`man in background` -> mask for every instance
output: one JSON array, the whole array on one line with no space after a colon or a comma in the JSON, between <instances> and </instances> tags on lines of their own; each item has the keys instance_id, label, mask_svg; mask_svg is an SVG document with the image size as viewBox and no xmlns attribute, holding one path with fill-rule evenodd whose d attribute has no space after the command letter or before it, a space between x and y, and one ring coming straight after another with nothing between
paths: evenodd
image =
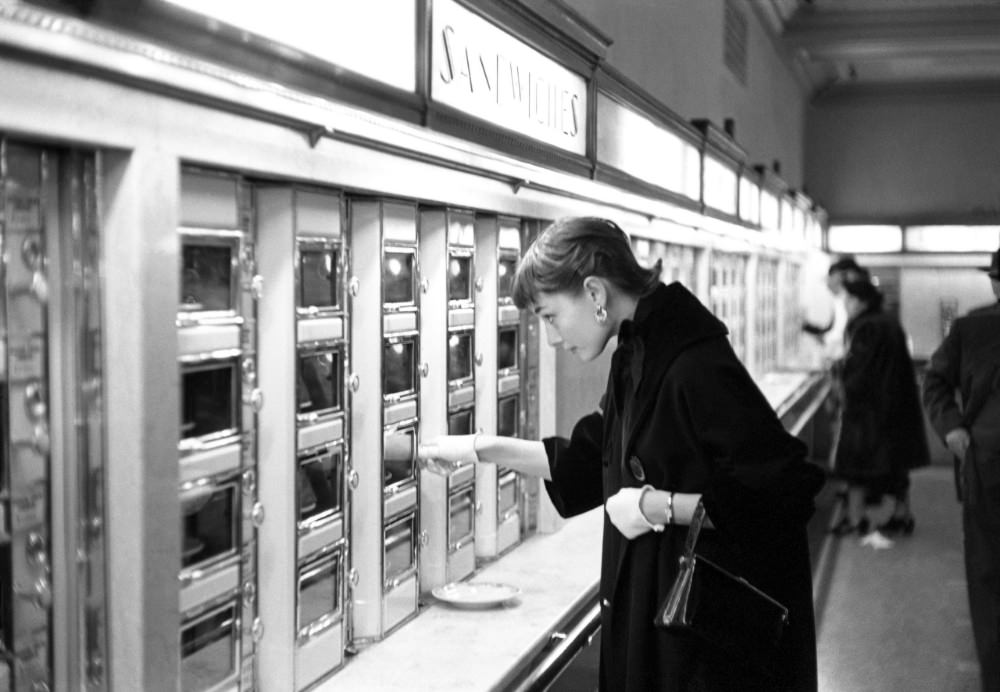
<instances>
[{"instance_id":1,"label":"man in background","mask_svg":"<svg viewBox=\"0 0 1000 692\"><path fill-rule=\"evenodd\" d=\"M973 310L955 321L945 339L931 357L923 387L923 400L930 422L956 459L958 494L962 507L967 587L975 641L981 668L983 692L1000 692L1000 253L998 249L986 271L998 302Z\"/></svg>"}]
</instances>

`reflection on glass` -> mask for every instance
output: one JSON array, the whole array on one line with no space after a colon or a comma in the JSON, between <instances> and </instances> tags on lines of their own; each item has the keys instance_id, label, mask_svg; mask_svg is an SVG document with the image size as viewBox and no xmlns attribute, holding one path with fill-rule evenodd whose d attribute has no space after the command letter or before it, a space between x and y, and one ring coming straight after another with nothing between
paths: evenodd
<instances>
[{"instance_id":1,"label":"reflection on glass","mask_svg":"<svg viewBox=\"0 0 1000 692\"><path fill-rule=\"evenodd\" d=\"M386 581L400 577L413 567L415 552L413 544L415 516L411 515L406 518L386 527L385 532L384 562L385 576Z\"/></svg>"},{"instance_id":2,"label":"reflection on glass","mask_svg":"<svg viewBox=\"0 0 1000 692\"><path fill-rule=\"evenodd\" d=\"M403 341L385 341L383 353L383 395L389 395L404 394L415 390L415 343L412 339Z\"/></svg>"},{"instance_id":3,"label":"reflection on glass","mask_svg":"<svg viewBox=\"0 0 1000 692\"><path fill-rule=\"evenodd\" d=\"M518 433L518 422L519 404L518 395L514 395L505 397L498 400L498 411L497 434L501 436L505 436L516 437Z\"/></svg>"},{"instance_id":4,"label":"reflection on glass","mask_svg":"<svg viewBox=\"0 0 1000 692\"><path fill-rule=\"evenodd\" d=\"M474 422L472 409L466 409L448 414L448 434L453 435L470 434L474 432L473 428Z\"/></svg>"},{"instance_id":5,"label":"reflection on glass","mask_svg":"<svg viewBox=\"0 0 1000 692\"><path fill-rule=\"evenodd\" d=\"M181 432L182 439L208 436L234 429L239 425L236 387L239 385L236 377L236 361L232 360L221 363L184 367L182 379L182 409Z\"/></svg>"},{"instance_id":6,"label":"reflection on glass","mask_svg":"<svg viewBox=\"0 0 1000 692\"><path fill-rule=\"evenodd\" d=\"M458 333L454 332L449 335L448 344L448 358L447 377L449 382L464 380L472 377L473 365L473 337L471 332Z\"/></svg>"},{"instance_id":7,"label":"reflection on glass","mask_svg":"<svg viewBox=\"0 0 1000 692\"><path fill-rule=\"evenodd\" d=\"M471 257L465 256L452 256L449 261L448 276L448 300L453 301L472 301L472 283L471 279L472 263Z\"/></svg>"},{"instance_id":8,"label":"reflection on glass","mask_svg":"<svg viewBox=\"0 0 1000 692\"><path fill-rule=\"evenodd\" d=\"M220 245L198 245L191 243L184 243L182 251L181 293L182 309L193 311L217 311L234 309L232 290L232 252L230 246Z\"/></svg>"},{"instance_id":9,"label":"reflection on glass","mask_svg":"<svg viewBox=\"0 0 1000 692\"><path fill-rule=\"evenodd\" d=\"M383 271L383 279L384 301L388 304L413 304L415 299L414 280L414 268L415 256L413 252L399 252L387 251L384 258Z\"/></svg>"},{"instance_id":10,"label":"reflection on glass","mask_svg":"<svg viewBox=\"0 0 1000 692\"><path fill-rule=\"evenodd\" d=\"M303 568L299 580L299 587L297 617L297 629L301 631L315 624L325 617L334 615L339 612L340 604L338 585L339 556L335 555Z\"/></svg>"},{"instance_id":11,"label":"reflection on glass","mask_svg":"<svg viewBox=\"0 0 1000 692\"><path fill-rule=\"evenodd\" d=\"M207 486L186 492L181 496L182 512L182 568L211 561L235 553L238 539L238 524L236 520L237 504L237 490L235 482L220 486Z\"/></svg>"},{"instance_id":12,"label":"reflection on glass","mask_svg":"<svg viewBox=\"0 0 1000 692\"><path fill-rule=\"evenodd\" d=\"M500 258L498 268L498 298L502 300L507 299L512 299L513 293L513 286L517 263L517 259L511 258Z\"/></svg>"},{"instance_id":13,"label":"reflection on glass","mask_svg":"<svg viewBox=\"0 0 1000 692\"><path fill-rule=\"evenodd\" d=\"M405 429L394 432L385 432L383 439L384 481L386 487L415 478L415 460L416 456L415 431L411 429Z\"/></svg>"},{"instance_id":14,"label":"reflection on glass","mask_svg":"<svg viewBox=\"0 0 1000 692\"><path fill-rule=\"evenodd\" d=\"M181 692L199 692L210 689L236 673L235 664L237 656L237 619L235 605L228 605L222 609L207 615L181 629Z\"/></svg>"},{"instance_id":15,"label":"reflection on glass","mask_svg":"<svg viewBox=\"0 0 1000 692\"><path fill-rule=\"evenodd\" d=\"M516 507L517 503L517 487L516 476L514 472L510 472L499 480L498 512L503 513Z\"/></svg>"},{"instance_id":16,"label":"reflection on glass","mask_svg":"<svg viewBox=\"0 0 1000 692\"><path fill-rule=\"evenodd\" d=\"M334 249L311 249L301 248L300 253L300 293L299 298L301 307L334 308L339 306L338 275L338 251Z\"/></svg>"},{"instance_id":17,"label":"reflection on glass","mask_svg":"<svg viewBox=\"0 0 1000 692\"><path fill-rule=\"evenodd\" d=\"M341 397L342 391L340 379L341 371L341 354L338 349L307 354L300 354L297 385L297 409L300 414L335 411L341 409Z\"/></svg>"},{"instance_id":18,"label":"reflection on glass","mask_svg":"<svg viewBox=\"0 0 1000 692\"><path fill-rule=\"evenodd\" d=\"M518 329L516 328L505 328L498 330L497 355L497 369L502 370L513 368L517 366L518 336Z\"/></svg>"},{"instance_id":19,"label":"reflection on glass","mask_svg":"<svg viewBox=\"0 0 1000 692\"><path fill-rule=\"evenodd\" d=\"M342 490L341 453L323 453L302 459L299 464L298 475L298 488L299 520L303 521L333 514L340 509L342 502Z\"/></svg>"},{"instance_id":20,"label":"reflection on glass","mask_svg":"<svg viewBox=\"0 0 1000 692\"><path fill-rule=\"evenodd\" d=\"M473 523L475 503L472 496L473 491L469 490L452 495L449 500L449 539L452 545L472 535L474 528Z\"/></svg>"}]
</instances>

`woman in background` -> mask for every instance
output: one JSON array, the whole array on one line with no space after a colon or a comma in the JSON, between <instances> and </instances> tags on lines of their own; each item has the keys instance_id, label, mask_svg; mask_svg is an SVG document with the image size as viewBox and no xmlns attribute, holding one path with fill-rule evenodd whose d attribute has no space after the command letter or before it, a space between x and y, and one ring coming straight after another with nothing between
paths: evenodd
<instances>
[{"instance_id":1,"label":"woman in background","mask_svg":"<svg viewBox=\"0 0 1000 692\"><path fill-rule=\"evenodd\" d=\"M836 370L842 398L841 428L835 456L834 473L848 483L847 513L833 531L838 535L865 535L871 527L865 511L866 504L878 501L888 493L895 501L890 519L878 527L883 533L908 535L914 530L915 522L908 500L909 470L930 464L929 454L915 372L904 331L897 320L882 310L883 296L876 286L866 280L844 282L845 299L849 320L845 331L846 353Z\"/></svg>"},{"instance_id":2,"label":"woman in background","mask_svg":"<svg viewBox=\"0 0 1000 692\"><path fill-rule=\"evenodd\" d=\"M818 687L810 561L805 528L825 474L805 461L806 445L785 431L777 416L734 353L725 327L680 283L660 284L658 267L648 270L637 264L625 233L611 221L586 217L558 221L543 232L528 249L516 273L514 299L519 308L533 311L544 324L549 344L592 362L618 336L602 408L578 421L569 438L551 437L540 442L485 435L447 436L428 441L419 454L428 459L496 463L546 479L546 489L557 510L566 518L605 506L600 590L602 626L599 689L606 692L647 692L651 690L814 692ZM749 663L718 652L700 640L653 625L678 571L689 523L699 502L703 503L709 521L697 544L700 552L787 606L790 620L767 675Z\"/></svg>"}]
</instances>

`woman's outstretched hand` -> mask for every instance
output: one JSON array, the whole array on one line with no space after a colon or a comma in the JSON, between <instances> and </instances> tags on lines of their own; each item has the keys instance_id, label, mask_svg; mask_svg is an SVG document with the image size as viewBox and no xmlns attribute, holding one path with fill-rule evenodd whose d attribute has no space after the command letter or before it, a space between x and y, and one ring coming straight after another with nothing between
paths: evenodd
<instances>
[{"instance_id":1,"label":"woman's outstretched hand","mask_svg":"<svg viewBox=\"0 0 1000 692\"><path fill-rule=\"evenodd\" d=\"M466 462L474 463L479 461L476 449L476 440L479 434L469 434L467 435L446 435L435 438L419 445L417 453L419 459L426 461L435 461L451 463Z\"/></svg>"}]
</instances>

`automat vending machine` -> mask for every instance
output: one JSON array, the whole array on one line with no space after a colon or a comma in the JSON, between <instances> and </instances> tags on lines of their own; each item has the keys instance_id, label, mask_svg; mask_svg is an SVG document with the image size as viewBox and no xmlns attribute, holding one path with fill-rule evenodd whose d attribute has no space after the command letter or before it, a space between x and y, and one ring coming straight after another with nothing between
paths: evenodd
<instances>
[{"instance_id":1,"label":"automat vending machine","mask_svg":"<svg viewBox=\"0 0 1000 692\"><path fill-rule=\"evenodd\" d=\"M347 335L349 326L344 276L346 251L341 223L341 197L330 192L294 190L296 351L295 419L296 423L295 488L296 554L295 689L304 689L343 665L345 645L345 593L347 530L345 510L349 436L346 414Z\"/></svg>"},{"instance_id":2,"label":"automat vending machine","mask_svg":"<svg viewBox=\"0 0 1000 692\"><path fill-rule=\"evenodd\" d=\"M350 199L349 203L350 245L355 259L349 286L352 318L350 331L352 360L349 379L352 444L351 480L352 484L350 552L351 646L356 649L384 637L417 614L419 590L418 555L423 541L419 513L419 479L417 459L421 389L429 368L420 360L421 292L418 269L419 249L416 205L388 199Z\"/></svg>"},{"instance_id":3,"label":"automat vending machine","mask_svg":"<svg viewBox=\"0 0 1000 692\"><path fill-rule=\"evenodd\" d=\"M107 689L107 662L105 474L106 431L101 263L102 242L98 221L98 156L92 151L43 147L0 137L0 246L4 247L0 286L0 690L23 692L54 689Z\"/></svg>"},{"instance_id":4,"label":"automat vending machine","mask_svg":"<svg viewBox=\"0 0 1000 692\"><path fill-rule=\"evenodd\" d=\"M480 298L483 306L476 324L476 336L481 344L482 362L478 364L477 411L481 417L481 426L486 433L514 437L521 436L523 420L522 401L525 389L522 385L521 363L525 355L524 337L519 312L513 304L512 294L513 280L521 250L521 220L508 217L481 215L476 218L476 247L482 288ZM522 538L522 518L524 507L524 480L520 474L502 464L479 464L476 470L477 498L480 504L475 533L475 554L482 560L493 559L519 543Z\"/></svg>"},{"instance_id":5,"label":"automat vending machine","mask_svg":"<svg viewBox=\"0 0 1000 692\"><path fill-rule=\"evenodd\" d=\"M182 550L179 578L181 689L193 692L223 689L254 690L254 654L262 630L256 616L256 528L263 520L263 508L257 500L256 416L264 401L257 386L256 329L256 302L261 290L251 229L252 207L249 187L238 175L191 168L182 171L180 220L181 274L177 320L181 398L180 439L178 443Z\"/></svg>"},{"instance_id":6,"label":"automat vending machine","mask_svg":"<svg viewBox=\"0 0 1000 692\"><path fill-rule=\"evenodd\" d=\"M452 209L422 209L420 213L422 296L421 351L428 373L421 396L421 439L427 440L443 434L461 435L479 431L476 414L476 363L483 360L478 354L475 329L478 293L482 284L477 280L473 212ZM477 508L474 460L466 460L452 464L430 463L421 468L421 524L427 540L421 551L421 592L428 593L445 584L461 580L475 570L474 536Z\"/></svg>"}]
</instances>

